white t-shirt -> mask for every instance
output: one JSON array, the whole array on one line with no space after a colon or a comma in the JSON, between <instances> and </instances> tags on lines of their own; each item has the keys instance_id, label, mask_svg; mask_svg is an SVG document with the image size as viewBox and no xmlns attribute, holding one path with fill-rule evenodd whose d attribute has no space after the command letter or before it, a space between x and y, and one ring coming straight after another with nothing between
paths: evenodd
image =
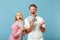
<instances>
[{"instance_id":1,"label":"white t-shirt","mask_svg":"<svg viewBox=\"0 0 60 40\"><path fill-rule=\"evenodd\" d=\"M43 21L44 22L43 18L42 18L38 16L34 17L38 20L35 22L34 23L33 29L32 29L30 33L28 33L28 40L39 40L40 38L44 38L43 37L42 33L39 28L39 23ZM26 18L25 21L25 28L29 28L30 27L28 19L32 16L30 16ZM45 27L45 24L43 24L43 27Z\"/></svg>"}]
</instances>

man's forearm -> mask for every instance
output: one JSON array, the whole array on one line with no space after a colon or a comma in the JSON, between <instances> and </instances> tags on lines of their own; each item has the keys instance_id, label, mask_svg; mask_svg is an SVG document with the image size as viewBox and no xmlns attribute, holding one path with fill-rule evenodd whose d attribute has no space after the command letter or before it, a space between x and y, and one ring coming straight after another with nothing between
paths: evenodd
<instances>
[{"instance_id":1,"label":"man's forearm","mask_svg":"<svg viewBox=\"0 0 60 40\"><path fill-rule=\"evenodd\" d=\"M40 28L41 32L45 32L45 28L41 26Z\"/></svg>"},{"instance_id":2,"label":"man's forearm","mask_svg":"<svg viewBox=\"0 0 60 40\"><path fill-rule=\"evenodd\" d=\"M29 28L24 31L27 33L31 32L32 28L32 27Z\"/></svg>"}]
</instances>

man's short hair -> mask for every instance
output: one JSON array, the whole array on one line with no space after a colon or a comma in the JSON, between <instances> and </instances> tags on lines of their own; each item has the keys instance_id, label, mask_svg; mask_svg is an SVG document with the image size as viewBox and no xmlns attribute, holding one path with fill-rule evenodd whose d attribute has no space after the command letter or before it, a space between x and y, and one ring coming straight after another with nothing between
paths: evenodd
<instances>
[{"instance_id":1,"label":"man's short hair","mask_svg":"<svg viewBox=\"0 0 60 40\"><path fill-rule=\"evenodd\" d=\"M37 10L37 6L35 4L31 4L29 7L30 10L30 7L35 7Z\"/></svg>"}]
</instances>

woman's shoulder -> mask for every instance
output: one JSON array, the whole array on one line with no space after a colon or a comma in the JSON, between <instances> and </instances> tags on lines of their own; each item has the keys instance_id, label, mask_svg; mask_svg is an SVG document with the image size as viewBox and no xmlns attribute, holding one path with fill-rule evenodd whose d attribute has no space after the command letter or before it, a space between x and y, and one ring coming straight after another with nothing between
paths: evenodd
<instances>
[{"instance_id":1,"label":"woman's shoulder","mask_svg":"<svg viewBox=\"0 0 60 40\"><path fill-rule=\"evenodd\" d=\"M15 22L13 23L11 28L13 28L17 27L17 22Z\"/></svg>"}]
</instances>

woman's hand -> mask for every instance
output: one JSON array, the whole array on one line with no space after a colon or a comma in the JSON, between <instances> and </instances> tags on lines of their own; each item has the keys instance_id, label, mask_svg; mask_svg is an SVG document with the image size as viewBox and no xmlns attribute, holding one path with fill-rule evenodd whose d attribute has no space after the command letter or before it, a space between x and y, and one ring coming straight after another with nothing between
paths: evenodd
<instances>
[{"instance_id":1,"label":"woman's hand","mask_svg":"<svg viewBox=\"0 0 60 40\"><path fill-rule=\"evenodd\" d=\"M25 27L22 27L20 28L23 33L25 31Z\"/></svg>"}]
</instances>

